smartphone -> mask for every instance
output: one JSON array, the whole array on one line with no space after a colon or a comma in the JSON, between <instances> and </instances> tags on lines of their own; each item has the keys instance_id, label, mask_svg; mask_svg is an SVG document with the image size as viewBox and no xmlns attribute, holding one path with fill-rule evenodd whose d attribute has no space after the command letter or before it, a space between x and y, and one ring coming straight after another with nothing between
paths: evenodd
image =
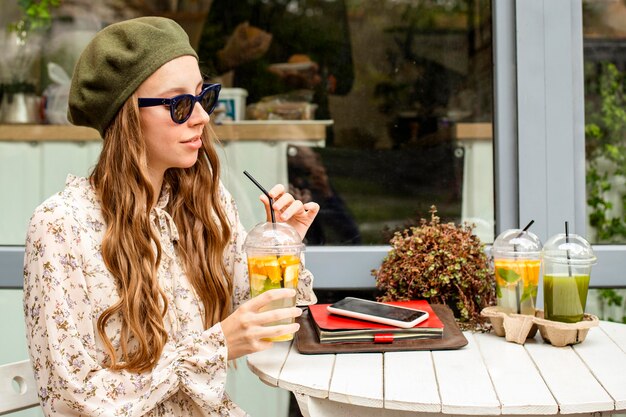
<instances>
[{"instance_id":1,"label":"smartphone","mask_svg":"<svg viewBox=\"0 0 626 417\"><path fill-rule=\"evenodd\" d=\"M404 328L411 328L428 318L429 314L425 311L396 306L368 300L351 297L345 297L345 298L327 307L327 309L330 313L393 326Z\"/></svg>"}]
</instances>

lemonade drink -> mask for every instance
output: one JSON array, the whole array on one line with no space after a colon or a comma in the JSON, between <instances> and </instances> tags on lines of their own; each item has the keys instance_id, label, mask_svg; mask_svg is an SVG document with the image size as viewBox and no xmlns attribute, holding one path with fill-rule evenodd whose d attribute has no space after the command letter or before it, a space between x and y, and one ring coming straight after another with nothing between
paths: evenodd
<instances>
[{"instance_id":1,"label":"lemonade drink","mask_svg":"<svg viewBox=\"0 0 626 417\"><path fill-rule=\"evenodd\" d=\"M283 255L281 256L271 255L266 256L248 257L248 266L250 281L251 297L255 297L260 294L270 289L287 288L297 289L300 265L300 258L294 255ZM262 311L295 306L296 301L295 297L273 301L269 304ZM291 340L293 337L292 333L275 338L271 338L272 341L280 341ZM293 323L293 318L270 323L267 325L288 324Z\"/></svg>"},{"instance_id":2,"label":"lemonade drink","mask_svg":"<svg viewBox=\"0 0 626 417\"><path fill-rule=\"evenodd\" d=\"M536 306L540 268L541 263L539 259L497 259L494 261L496 285L497 302L507 313L517 313L530 315L534 315Z\"/></svg>"},{"instance_id":3,"label":"lemonade drink","mask_svg":"<svg viewBox=\"0 0 626 417\"><path fill-rule=\"evenodd\" d=\"M268 223L257 224L249 233L244 244L246 250L248 267L251 297L255 297L271 289L288 288L297 289L300 269L300 254L304 247L296 230L292 227L284 223ZM295 297L273 301L265 306L261 311L267 311L276 309L293 307L297 304ZM288 324L294 323L294 317L269 323L265 326ZM293 334L287 334L272 338L266 339L272 341L284 341L293 339Z\"/></svg>"},{"instance_id":4,"label":"lemonade drink","mask_svg":"<svg viewBox=\"0 0 626 417\"><path fill-rule=\"evenodd\" d=\"M502 307L504 312L531 315L535 315L536 304L541 264L540 254L542 245L537 236L527 230L509 229L500 234L495 240L492 249L494 261L494 271L498 306Z\"/></svg>"}]
</instances>

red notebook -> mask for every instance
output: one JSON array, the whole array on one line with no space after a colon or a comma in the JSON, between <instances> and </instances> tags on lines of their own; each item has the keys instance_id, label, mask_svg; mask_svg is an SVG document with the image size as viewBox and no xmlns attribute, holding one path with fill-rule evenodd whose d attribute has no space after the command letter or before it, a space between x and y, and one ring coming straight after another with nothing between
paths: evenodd
<instances>
[{"instance_id":1,"label":"red notebook","mask_svg":"<svg viewBox=\"0 0 626 417\"><path fill-rule=\"evenodd\" d=\"M309 306L311 318L321 343L362 342L368 342L389 343L399 339L442 338L444 326L426 300L412 300L410 301L387 302L389 304L426 311L429 315L428 319L412 328L405 329L337 315L329 313L326 308L330 304L318 304Z\"/></svg>"}]
</instances>

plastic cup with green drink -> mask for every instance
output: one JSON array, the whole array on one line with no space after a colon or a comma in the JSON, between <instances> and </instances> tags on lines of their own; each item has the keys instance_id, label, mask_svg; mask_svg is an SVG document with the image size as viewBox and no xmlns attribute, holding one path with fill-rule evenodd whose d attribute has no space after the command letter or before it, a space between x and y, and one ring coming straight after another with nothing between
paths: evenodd
<instances>
[{"instance_id":1,"label":"plastic cup with green drink","mask_svg":"<svg viewBox=\"0 0 626 417\"><path fill-rule=\"evenodd\" d=\"M597 259L589 243L580 235L565 233L553 236L545 243L542 253L543 283L544 293L544 318L549 320L570 323L582 321L585 310L592 265L596 263Z\"/></svg>"}]
</instances>

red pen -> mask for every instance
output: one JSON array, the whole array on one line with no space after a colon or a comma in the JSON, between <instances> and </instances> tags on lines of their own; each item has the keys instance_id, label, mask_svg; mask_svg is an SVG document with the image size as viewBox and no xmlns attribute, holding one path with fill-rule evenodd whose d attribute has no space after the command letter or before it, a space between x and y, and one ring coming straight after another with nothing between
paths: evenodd
<instances>
[{"instance_id":1,"label":"red pen","mask_svg":"<svg viewBox=\"0 0 626 417\"><path fill-rule=\"evenodd\" d=\"M394 334L384 333L382 334L375 334L374 337L374 343L393 343L394 339Z\"/></svg>"}]
</instances>

